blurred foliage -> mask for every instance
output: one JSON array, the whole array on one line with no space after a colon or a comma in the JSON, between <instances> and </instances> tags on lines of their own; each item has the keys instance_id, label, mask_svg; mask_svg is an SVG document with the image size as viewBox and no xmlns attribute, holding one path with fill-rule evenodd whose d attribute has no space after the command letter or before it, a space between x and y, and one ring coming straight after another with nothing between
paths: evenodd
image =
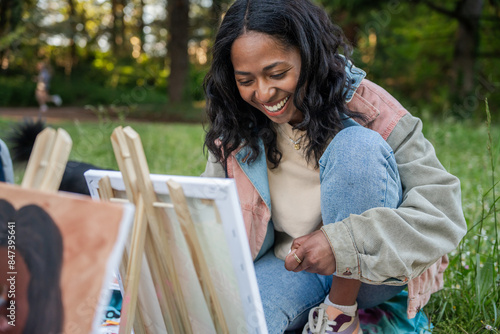
<instances>
[{"instance_id":1,"label":"blurred foliage","mask_svg":"<svg viewBox=\"0 0 500 334\"><path fill-rule=\"evenodd\" d=\"M2 0L0 7L0 106L36 106L34 95L36 65L39 60L49 60L53 70L52 91L62 96L64 103L72 105L167 105L170 68L169 54L167 48L168 30L167 0L46 0L30 1ZM367 78L382 86L402 102L413 114L437 117L458 116L462 118L482 118L484 113L477 111L486 96L496 114L500 108L500 3L496 0L444 0L437 5L442 11L437 10L424 0L404 1L332 0L314 0L323 5L334 21L342 27L354 47L353 58L356 64L367 72ZM202 83L210 61L210 47L220 16L232 1L226 0L191 0L189 53L190 61L189 77L184 92L185 101L203 101ZM461 21L452 15L460 2L483 1L475 49L474 87L466 93L457 94L454 88L457 39ZM123 25L118 21L123 16Z\"/></svg>"},{"instance_id":2,"label":"blurred foliage","mask_svg":"<svg viewBox=\"0 0 500 334\"><path fill-rule=\"evenodd\" d=\"M344 29L347 37L355 47L353 57L356 64L367 72L367 78L379 84L395 96L413 113L418 115L424 112L446 117L452 115L461 118L485 118L481 109L485 97L489 99L492 110L500 110L500 44L500 1L466 0L445 0L429 5L429 1L421 0L406 1L330 0L318 0L327 10L335 22ZM468 1L474 3L482 3L482 10L478 20L477 44L472 51L475 57L473 88L466 93L457 93L453 85L460 81L455 79L456 69L454 65L458 57L457 46L462 41L458 39L459 24L465 14L458 12L459 6ZM468 17L472 22L475 18Z\"/></svg>"}]
</instances>

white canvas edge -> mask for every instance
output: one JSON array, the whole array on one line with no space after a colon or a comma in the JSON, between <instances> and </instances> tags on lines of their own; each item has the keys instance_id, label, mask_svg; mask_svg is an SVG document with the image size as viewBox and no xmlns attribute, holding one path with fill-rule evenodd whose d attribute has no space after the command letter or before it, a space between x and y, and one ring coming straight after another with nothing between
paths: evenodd
<instances>
[{"instance_id":1,"label":"white canvas edge","mask_svg":"<svg viewBox=\"0 0 500 334\"><path fill-rule=\"evenodd\" d=\"M234 224L223 224L226 236L231 253L232 262L239 283L240 289L240 297L243 303L248 329L250 333L258 333L262 334L268 332L259 290L257 283L253 262L249 247L241 247L241 245L248 245L248 240L237 194L236 183L232 181L228 186L231 194L226 201L216 200L216 204L219 210L222 221L230 221L234 220ZM248 291L241 287L241 286L248 286ZM253 304L253 308L249 307Z\"/></svg>"},{"instance_id":2,"label":"white canvas edge","mask_svg":"<svg viewBox=\"0 0 500 334\"><path fill-rule=\"evenodd\" d=\"M231 250L231 259L238 283L240 296L244 309L249 333L264 334L268 333L261 299L256 279L254 267L249 247L241 247L241 245L248 245L248 240L240 207L236 186L234 180L230 179L169 175L150 174L155 192L159 194L169 194L167 181L172 180L181 184L186 197L210 199L214 200L220 213L228 245ZM92 198L100 199L97 191L99 180L105 176L109 177L113 189L124 191L125 187L120 171L90 170L84 173ZM233 220L233 224L223 223Z\"/></svg>"},{"instance_id":3,"label":"white canvas edge","mask_svg":"<svg viewBox=\"0 0 500 334\"><path fill-rule=\"evenodd\" d=\"M128 203L123 203L124 208L116 241L108 259L102 287L101 289L101 293L94 316L92 327L92 333L96 334L101 333L100 328L105 314L105 310L107 306L111 295L111 291L110 287L113 280L114 273L120 262L125 246L126 241L132 227L135 209L135 205Z\"/></svg>"}]
</instances>

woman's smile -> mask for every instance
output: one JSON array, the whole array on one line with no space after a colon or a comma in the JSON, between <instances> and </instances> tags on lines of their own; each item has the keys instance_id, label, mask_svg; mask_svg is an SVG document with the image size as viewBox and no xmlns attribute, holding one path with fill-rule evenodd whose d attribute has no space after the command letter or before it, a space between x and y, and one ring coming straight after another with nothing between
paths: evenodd
<instances>
[{"instance_id":1,"label":"woman's smile","mask_svg":"<svg viewBox=\"0 0 500 334\"><path fill-rule=\"evenodd\" d=\"M281 114L285 111L286 108L285 107L288 101L290 96L288 96L286 97L277 103L273 105L269 104L262 104L267 111L272 115L276 115Z\"/></svg>"}]
</instances>

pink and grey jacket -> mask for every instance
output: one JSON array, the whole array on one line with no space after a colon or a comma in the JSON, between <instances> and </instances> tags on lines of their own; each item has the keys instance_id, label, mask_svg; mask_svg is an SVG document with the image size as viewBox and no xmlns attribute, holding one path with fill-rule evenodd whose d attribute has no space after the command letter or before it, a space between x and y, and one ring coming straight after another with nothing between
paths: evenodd
<instances>
[{"instance_id":1,"label":"pink and grey jacket","mask_svg":"<svg viewBox=\"0 0 500 334\"><path fill-rule=\"evenodd\" d=\"M409 294L407 316L411 319L428 302L430 295L443 287L443 273L448 265L447 253L456 248L467 229L461 205L460 181L446 171L437 158L433 146L422 134L422 122L411 114L393 97L384 89L364 78L364 72L353 67L355 71L350 72L352 83L351 90L347 95L348 109L364 113L367 117L364 126L380 133L394 151L403 187L403 201L398 209L374 208L360 215L353 215L337 223L325 225L321 228L330 243L336 259L337 274L346 273L353 279L372 284L408 285ZM273 232L265 155L261 154L253 164L247 164L248 150L244 146L227 160L227 176L235 178L252 256L257 259L273 245ZM226 173L220 164L210 156L203 176L226 177Z\"/></svg>"}]
</instances>

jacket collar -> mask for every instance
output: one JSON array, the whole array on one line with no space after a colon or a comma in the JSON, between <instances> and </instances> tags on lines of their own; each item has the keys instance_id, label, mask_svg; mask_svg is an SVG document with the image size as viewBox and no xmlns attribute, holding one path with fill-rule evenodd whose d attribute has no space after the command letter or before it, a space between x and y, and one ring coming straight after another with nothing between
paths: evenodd
<instances>
[{"instance_id":1,"label":"jacket collar","mask_svg":"<svg viewBox=\"0 0 500 334\"><path fill-rule=\"evenodd\" d=\"M253 185L258 192L268 208L271 210L271 202L268 179L267 170L266 165L267 167L266 156L265 151L263 143L261 139L259 139L259 143L260 153L255 161L249 164L247 160L251 152L249 147L247 146L242 147L235 155L237 162L241 168Z\"/></svg>"},{"instance_id":2,"label":"jacket collar","mask_svg":"<svg viewBox=\"0 0 500 334\"><path fill-rule=\"evenodd\" d=\"M349 103L352 99L361 82L366 76L366 72L354 66L350 60L347 60L345 69L346 75L346 81L344 89L344 93L346 93L346 98L344 102ZM340 56L345 59L341 54Z\"/></svg>"}]
</instances>

